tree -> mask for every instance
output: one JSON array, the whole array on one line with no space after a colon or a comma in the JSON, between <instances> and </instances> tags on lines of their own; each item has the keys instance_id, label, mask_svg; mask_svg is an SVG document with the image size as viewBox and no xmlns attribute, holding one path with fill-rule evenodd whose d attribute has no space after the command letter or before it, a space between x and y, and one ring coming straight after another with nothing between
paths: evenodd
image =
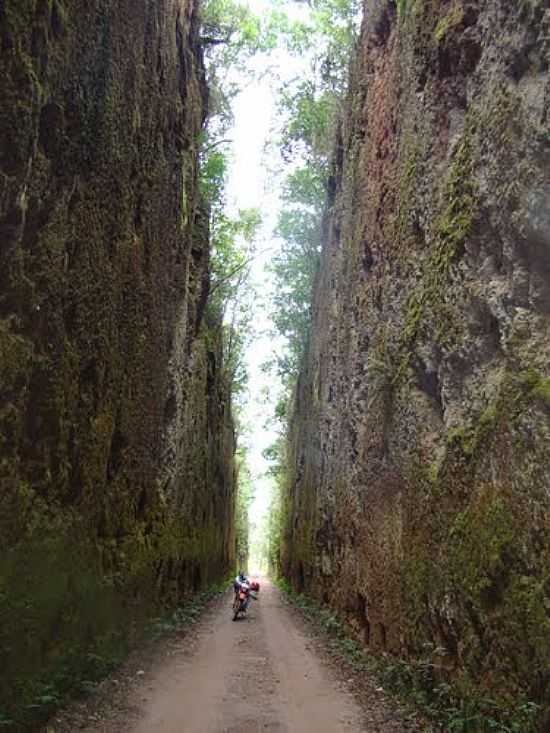
<instances>
[{"instance_id":1,"label":"tree","mask_svg":"<svg viewBox=\"0 0 550 733\"><path fill-rule=\"evenodd\" d=\"M207 0L201 6L201 42L204 50L209 92L209 117L208 124L211 134L215 137L222 137L232 124L232 102L245 83L253 78L255 74L251 61L256 54L273 49L277 42L277 35L268 16L261 17L253 13L247 5L233 0Z\"/></svg>"},{"instance_id":2,"label":"tree","mask_svg":"<svg viewBox=\"0 0 550 733\"><path fill-rule=\"evenodd\" d=\"M286 391L275 407L275 413L281 427L279 437L264 455L272 463L269 471L274 483L274 494L264 529L268 537L261 547L271 572L279 575L281 558L284 554L285 528L289 526L289 474L286 435L289 416L287 410L308 342L311 324L313 287L320 260L323 212L326 200L326 185L339 111L342 105L348 73L348 59L358 31L359 3L345 0L310 0L311 13L307 23L288 25L283 35L288 48L309 59L309 72L306 78L297 78L278 93L281 129L277 142L282 160L287 172L282 187L282 205L276 231L281 247L271 266L275 284L271 305L274 332L284 338L286 346L266 367L275 368L283 380Z\"/></svg>"},{"instance_id":3,"label":"tree","mask_svg":"<svg viewBox=\"0 0 550 733\"><path fill-rule=\"evenodd\" d=\"M250 551L249 510L254 498L254 489L250 471L247 462L246 449L241 447L237 453L237 464L238 486L236 504L235 524L236 536L236 558L239 569L247 569L248 562Z\"/></svg>"},{"instance_id":4,"label":"tree","mask_svg":"<svg viewBox=\"0 0 550 733\"><path fill-rule=\"evenodd\" d=\"M311 319L312 290L321 250L322 218L326 192L325 188L338 113L341 106L348 72L348 58L358 30L360 3L341 0L310 0L311 13L308 22L285 24L279 19L282 37L288 49L306 56L310 60L308 79L298 78L279 92L279 110L282 121L278 143L283 161L290 170L283 184L282 207L276 232L281 242L280 253L275 257L271 268L276 284L271 304L275 332L284 337L287 347L266 366L275 366L291 390L307 343Z\"/></svg>"},{"instance_id":5,"label":"tree","mask_svg":"<svg viewBox=\"0 0 550 733\"><path fill-rule=\"evenodd\" d=\"M253 294L249 285L250 265L254 255L254 240L261 221L259 212L255 209L240 210L233 217L227 213L225 190L227 178L227 155L221 148L211 146L206 148L201 167L201 191L209 212L210 249L211 255L210 265L211 279L208 308L214 320L220 320L222 324L223 370L224 377L234 398L245 389L247 377L243 359L245 347L252 336L252 325L251 302Z\"/></svg>"},{"instance_id":6,"label":"tree","mask_svg":"<svg viewBox=\"0 0 550 733\"><path fill-rule=\"evenodd\" d=\"M263 520L261 531L261 539L256 540L255 553L260 559L262 565L275 577L280 576L280 561L283 537L282 532L284 526L286 485L287 477L287 463L285 458L286 444L284 432L282 432L273 444L265 450L263 455L271 464L267 474L273 478L273 491L268 511Z\"/></svg>"},{"instance_id":7,"label":"tree","mask_svg":"<svg viewBox=\"0 0 550 733\"><path fill-rule=\"evenodd\" d=\"M280 129L276 143L287 171L282 188L282 211L275 230L282 247L270 266L276 283L271 304L274 332L284 337L286 348L272 362L283 377L287 391L281 402L286 407L306 346L310 327L312 290L321 251L322 216L333 136L346 82L348 57L357 31L359 8L358 0L310 0L308 18L292 21L282 5L274 3L270 11L259 17L235 0L207 0L202 8L202 39L210 88L210 111L203 151L203 192L209 203L212 250L212 278L209 307L223 317L224 361L227 379L235 396L242 391L246 382L242 354L251 333L252 298L248 284L250 262L254 255L253 239L259 223L258 211L246 211L228 215L225 197L227 158L224 141L232 121L231 106L233 98L256 72L252 57L279 46L307 60L309 73L278 90ZM283 427L273 468L273 475L277 489L267 526L270 563L274 565L280 543L280 530L284 509L282 502L285 471L284 432ZM249 475L241 466L244 496ZM238 506L241 525L246 501ZM284 427L286 415L283 410L280 414Z\"/></svg>"}]
</instances>

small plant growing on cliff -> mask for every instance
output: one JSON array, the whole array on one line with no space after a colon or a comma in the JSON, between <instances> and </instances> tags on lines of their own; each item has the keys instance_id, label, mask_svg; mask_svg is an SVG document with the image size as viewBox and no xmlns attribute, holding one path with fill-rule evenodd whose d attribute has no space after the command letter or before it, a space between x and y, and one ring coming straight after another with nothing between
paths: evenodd
<instances>
[{"instance_id":1,"label":"small plant growing on cliff","mask_svg":"<svg viewBox=\"0 0 550 733\"><path fill-rule=\"evenodd\" d=\"M240 210L236 216L227 213L225 196L227 176L227 158L225 152L217 145L208 144L208 138L205 143L200 183L209 217L209 227L211 254L211 281L209 290L208 311L214 321L218 319L222 321L223 368L225 379L234 397L243 391L247 378L243 360L244 349L251 336L251 317L252 311L250 299L254 294L248 283L251 263L255 255L254 240L261 221L259 212L255 209Z\"/></svg>"},{"instance_id":2,"label":"small plant growing on cliff","mask_svg":"<svg viewBox=\"0 0 550 733\"><path fill-rule=\"evenodd\" d=\"M14 726L14 722L12 719L0 712L0 728L2 727L7 728L11 728Z\"/></svg>"},{"instance_id":3,"label":"small plant growing on cliff","mask_svg":"<svg viewBox=\"0 0 550 733\"><path fill-rule=\"evenodd\" d=\"M441 43L452 29L460 25L464 18L464 10L462 6L458 4L452 7L444 17L439 20L434 32L434 37L437 42Z\"/></svg>"},{"instance_id":4,"label":"small plant growing on cliff","mask_svg":"<svg viewBox=\"0 0 550 733\"><path fill-rule=\"evenodd\" d=\"M402 17L405 15L408 8L408 1L410 0L397 0L397 8L399 16Z\"/></svg>"}]
</instances>

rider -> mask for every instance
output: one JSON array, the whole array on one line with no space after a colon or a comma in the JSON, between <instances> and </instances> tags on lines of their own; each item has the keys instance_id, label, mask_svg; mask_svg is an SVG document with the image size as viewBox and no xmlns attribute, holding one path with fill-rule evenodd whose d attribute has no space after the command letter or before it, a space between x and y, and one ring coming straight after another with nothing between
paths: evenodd
<instances>
[{"instance_id":1,"label":"rider","mask_svg":"<svg viewBox=\"0 0 550 733\"><path fill-rule=\"evenodd\" d=\"M235 579L233 586L235 595L235 602L241 587L242 585L246 591L249 591L250 589L249 581L244 571L242 569L238 575ZM247 594L246 607L248 607L249 600L248 593Z\"/></svg>"},{"instance_id":2,"label":"rider","mask_svg":"<svg viewBox=\"0 0 550 733\"><path fill-rule=\"evenodd\" d=\"M237 594L241 584L243 584L248 583L248 579L246 575L243 570L241 570L238 575L235 579L234 584L234 588L235 594Z\"/></svg>"}]
</instances>

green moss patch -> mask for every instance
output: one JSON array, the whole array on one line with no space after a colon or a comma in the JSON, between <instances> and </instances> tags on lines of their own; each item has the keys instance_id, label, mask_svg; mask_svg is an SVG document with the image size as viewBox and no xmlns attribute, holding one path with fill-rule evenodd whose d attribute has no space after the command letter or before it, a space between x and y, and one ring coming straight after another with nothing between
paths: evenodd
<instances>
[{"instance_id":1,"label":"green moss patch","mask_svg":"<svg viewBox=\"0 0 550 733\"><path fill-rule=\"evenodd\" d=\"M445 16L442 17L438 22L434 32L434 38L437 43L441 43L452 30L461 24L464 18L464 10L461 4L455 4L450 9Z\"/></svg>"}]
</instances>

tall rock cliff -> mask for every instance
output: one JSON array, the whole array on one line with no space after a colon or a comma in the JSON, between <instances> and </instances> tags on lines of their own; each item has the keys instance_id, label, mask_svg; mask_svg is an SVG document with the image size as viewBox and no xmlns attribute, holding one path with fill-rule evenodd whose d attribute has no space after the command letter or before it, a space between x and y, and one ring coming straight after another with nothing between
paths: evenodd
<instances>
[{"instance_id":1,"label":"tall rock cliff","mask_svg":"<svg viewBox=\"0 0 550 733\"><path fill-rule=\"evenodd\" d=\"M181 595L224 576L233 563L234 439L229 397L220 380L217 324L201 325L208 291L208 234L198 190L198 148L207 102L198 34L195 0L4 0L0 5L0 643L1 653L0 712L14 702L32 705L41 681L65 683L88 660L108 661L118 643L160 601L176 601Z\"/></svg>"},{"instance_id":2,"label":"tall rock cliff","mask_svg":"<svg viewBox=\"0 0 550 733\"><path fill-rule=\"evenodd\" d=\"M322 263L315 290L313 331L295 395L289 442L291 472L285 504L283 570L296 587L314 593L347 617L369 647L415 658L434 648L431 658L441 679L458 679L466 696L490 693L512 704L523 696L539 702L549 699L550 608L550 10L545 0L368 0L346 111L340 127L329 190Z\"/></svg>"}]
</instances>

